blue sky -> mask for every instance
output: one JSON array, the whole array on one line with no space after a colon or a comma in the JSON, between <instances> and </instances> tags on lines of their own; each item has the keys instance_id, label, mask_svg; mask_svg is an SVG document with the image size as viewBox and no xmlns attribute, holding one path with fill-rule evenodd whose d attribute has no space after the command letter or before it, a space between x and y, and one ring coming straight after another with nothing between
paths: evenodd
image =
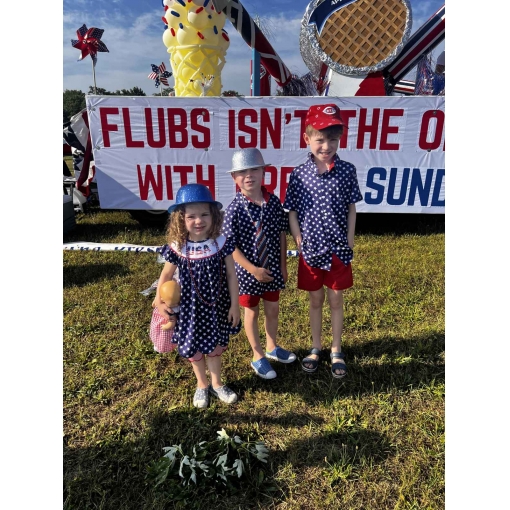
<instances>
[{"instance_id":1,"label":"blue sky","mask_svg":"<svg viewBox=\"0 0 510 510\"><path fill-rule=\"evenodd\" d=\"M149 95L157 93L154 82L146 77L151 71L151 64L165 63L170 71L169 56L162 40L164 25L160 18L164 13L161 0L63 0L63 89L77 89L86 92L93 83L91 57L77 62L80 52L71 46L71 39L76 39L76 30L83 24L104 29L102 38L110 53L99 53L96 69L96 85L110 91L140 87ZM309 72L301 57L299 42L300 25L307 6L310 2L306 0L280 0L274 1L242 0L243 5L252 17L260 17L270 34L267 38L290 71L300 76ZM244 95L250 95L250 68L251 50L228 20L224 26L231 40L222 74L223 90L235 90ZM444 1L432 0L411 0L413 20L413 32L443 5ZM435 57L444 47L444 42L432 52ZM170 85L174 84L171 77Z\"/></svg>"}]
</instances>

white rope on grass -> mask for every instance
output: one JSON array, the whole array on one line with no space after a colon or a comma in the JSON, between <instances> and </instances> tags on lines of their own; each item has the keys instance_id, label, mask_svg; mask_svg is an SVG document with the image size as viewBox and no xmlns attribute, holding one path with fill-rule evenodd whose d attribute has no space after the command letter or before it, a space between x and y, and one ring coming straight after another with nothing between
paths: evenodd
<instances>
[{"instance_id":1,"label":"white rope on grass","mask_svg":"<svg viewBox=\"0 0 510 510\"><path fill-rule=\"evenodd\" d=\"M147 246L122 243L119 244L113 243L73 242L69 243L64 243L63 246L64 251L97 251L95 252L104 251L119 251L141 253L160 253L164 247L160 246ZM287 257L297 257L300 253L296 250L287 250Z\"/></svg>"},{"instance_id":2,"label":"white rope on grass","mask_svg":"<svg viewBox=\"0 0 510 510\"><path fill-rule=\"evenodd\" d=\"M135 252L158 253L162 251L162 246L145 246L123 243L119 244L113 243L103 243L81 242L75 243L64 243L63 246L64 251L118 251Z\"/></svg>"}]
</instances>

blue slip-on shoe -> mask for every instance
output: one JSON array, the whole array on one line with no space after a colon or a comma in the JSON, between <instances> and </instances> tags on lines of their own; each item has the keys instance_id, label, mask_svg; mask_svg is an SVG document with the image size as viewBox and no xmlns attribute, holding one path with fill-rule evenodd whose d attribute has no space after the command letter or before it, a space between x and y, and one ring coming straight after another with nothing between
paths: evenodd
<instances>
[{"instance_id":1,"label":"blue slip-on shoe","mask_svg":"<svg viewBox=\"0 0 510 510\"><path fill-rule=\"evenodd\" d=\"M264 379L273 379L277 377L277 375L266 358L262 358L258 360L251 362L251 365L256 374L260 377Z\"/></svg>"},{"instance_id":2,"label":"blue slip-on shoe","mask_svg":"<svg viewBox=\"0 0 510 510\"><path fill-rule=\"evenodd\" d=\"M266 357L272 360L277 361L283 363L291 363L297 359L295 354L284 349L278 346L272 351L265 353Z\"/></svg>"}]
</instances>

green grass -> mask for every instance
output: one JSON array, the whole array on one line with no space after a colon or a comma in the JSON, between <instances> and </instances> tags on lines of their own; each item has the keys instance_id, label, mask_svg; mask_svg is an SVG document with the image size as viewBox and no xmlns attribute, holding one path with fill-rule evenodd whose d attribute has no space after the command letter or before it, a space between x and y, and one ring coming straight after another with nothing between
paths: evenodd
<instances>
[{"instance_id":1,"label":"green grass","mask_svg":"<svg viewBox=\"0 0 510 510\"><path fill-rule=\"evenodd\" d=\"M157 279L162 266L152 254L117 252L63 252L64 366L64 508L69 509L163 509L180 508L165 486L157 487L148 475L148 467L162 456L164 446L213 440L220 429L264 440L270 451L266 482L259 488L248 482L242 492L231 495L208 492L191 495L184 508L373 509L444 509L444 418L445 384L444 355L445 329L444 304L444 218L424 215L359 215L354 260L354 287L345 293L345 327L343 343L349 372L345 381L333 380L326 359L314 377L304 373L297 362L287 366L274 364L279 377L272 382L258 379L249 366L251 351L244 332L234 338L223 357L225 381L240 395L240 402L232 408L214 400L208 409L200 412L191 405L196 382L188 362L174 354L156 355L148 336L152 299L139 294ZM143 228L122 211L103 211L95 207L77 217L77 226L63 240L162 245L163 230ZM281 295L280 343L303 357L310 346L307 295L296 289L297 259L290 258L288 287ZM330 316L326 306L324 314L324 348L331 344ZM295 248L289 237L289 249Z\"/></svg>"}]
</instances>

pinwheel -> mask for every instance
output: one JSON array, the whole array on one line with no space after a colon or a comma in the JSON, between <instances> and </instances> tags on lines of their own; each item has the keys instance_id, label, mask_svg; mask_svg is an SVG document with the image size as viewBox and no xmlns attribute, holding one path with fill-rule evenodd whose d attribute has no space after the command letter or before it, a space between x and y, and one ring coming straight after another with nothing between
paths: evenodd
<instances>
[{"instance_id":1,"label":"pinwheel","mask_svg":"<svg viewBox=\"0 0 510 510\"><path fill-rule=\"evenodd\" d=\"M84 23L77 31L78 40L71 40L72 46L80 50L81 54L78 61L83 60L88 55L90 54L94 67L97 61L97 52L110 52L102 40L101 39L104 30L93 27L87 30L87 26Z\"/></svg>"},{"instance_id":2,"label":"pinwheel","mask_svg":"<svg viewBox=\"0 0 510 510\"><path fill-rule=\"evenodd\" d=\"M151 63L152 71L148 76L149 79L155 80L155 84L156 88L159 88L160 82L168 87L169 83L167 79L172 76L171 72L167 71L163 61L159 67Z\"/></svg>"},{"instance_id":3,"label":"pinwheel","mask_svg":"<svg viewBox=\"0 0 510 510\"><path fill-rule=\"evenodd\" d=\"M72 46L80 50L81 52L80 57L77 61L83 60L88 55L90 55L92 62L94 89L96 93L95 65L96 65L98 52L110 52L102 40L101 39L104 30L93 27L87 30L87 26L84 23L77 31L78 40L71 40Z\"/></svg>"}]
</instances>

